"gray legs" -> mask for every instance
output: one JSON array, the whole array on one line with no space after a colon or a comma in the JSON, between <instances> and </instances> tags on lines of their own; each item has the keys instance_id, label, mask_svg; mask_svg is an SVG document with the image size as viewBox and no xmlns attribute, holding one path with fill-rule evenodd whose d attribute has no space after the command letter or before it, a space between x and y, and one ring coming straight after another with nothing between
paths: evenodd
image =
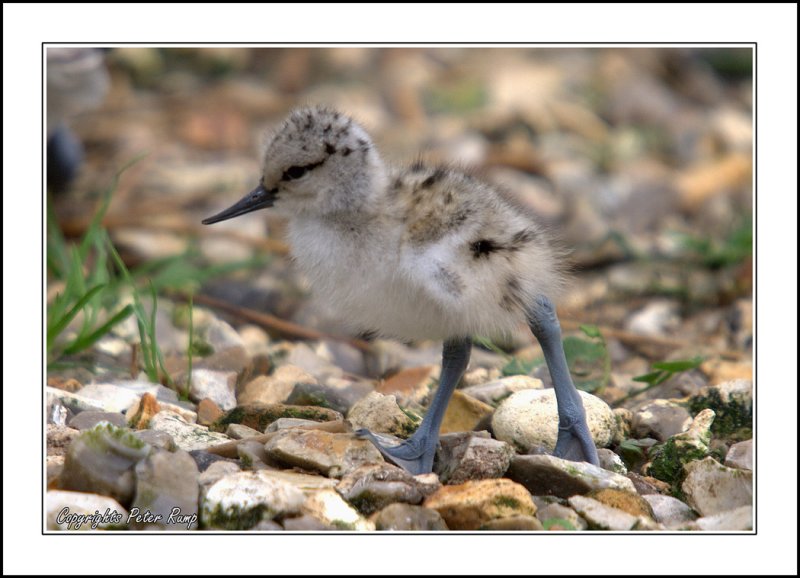
<instances>
[{"instance_id":1,"label":"gray legs","mask_svg":"<svg viewBox=\"0 0 800 578\"><path fill-rule=\"evenodd\" d=\"M558 457L575 461L585 461L598 466L597 452L589 431L581 399L571 380L562 344L560 327L553 304L545 296L540 296L529 313L529 327L541 346L553 382L557 400L559 419L559 431L554 454Z\"/></svg>"},{"instance_id":2,"label":"gray legs","mask_svg":"<svg viewBox=\"0 0 800 578\"><path fill-rule=\"evenodd\" d=\"M561 332L554 306L547 297L540 296L533 305L527 317L531 330L541 345L553 382L558 405L559 431L554 454L561 458L598 464L598 456L586 422L582 401L571 380L561 340ZM424 420L412 437L395 446L384 446L376 436L364 429L358 430L355 434L370 439L387 459L415 475L431 472L439 438L439 430L449 399L468 364L471 350L471 340L467 338L449 339L444 345L440 384Z\"/></svg>"},{"instance_id":3,"label":"gray legs","mask_svg":"<svg viewBox=\"0 0 800 578\"><path fill-rule=\"evenodd\" d=\"M468 364L471 351L471 340L467 338L456 338L444 342L442 368L439 385L424 420L412 437L396 446L383 446L376 436L364 429L358 430L355 434L370 439L386 458L414 475L431 472L439 438L439 431L449 399Z\"/></svg>"}]
</instances>

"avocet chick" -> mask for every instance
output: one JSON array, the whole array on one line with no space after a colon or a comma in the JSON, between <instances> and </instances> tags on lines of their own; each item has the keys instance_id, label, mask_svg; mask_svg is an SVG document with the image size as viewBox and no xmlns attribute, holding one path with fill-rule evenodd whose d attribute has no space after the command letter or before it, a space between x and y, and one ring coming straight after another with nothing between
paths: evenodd
<instances>
[{"instance_id":1,"label":"avocet chick","mask_svg":"<svg viewBox=\"0 0 800 578\"><path fill-rule=\"evenodd\" d=\"M349 117L328 108L314 107L292 111L266 148L259 186L234 205L202 223L211 224L267 207L288 218L288 237L296 264L309 278L317 298L324 299L353 329L406 340L437 339L444 340L441 381L422 424L410 439L389 447L365 429L356 433L370 439L387 458L414 474L431 472L446 405L469 362L472 335L491 337L508 333L525 321L541 345L554 385L558 405L559 429L555 455L598 464L597 453L589 432L581 399L571 380L563 349L559 324L549 295L556 294L561 284L561 255L529 210L503 191L452 168L428 167L419 162L399 171L387 169L366 131Z\"/></svg>"}]
</instances>

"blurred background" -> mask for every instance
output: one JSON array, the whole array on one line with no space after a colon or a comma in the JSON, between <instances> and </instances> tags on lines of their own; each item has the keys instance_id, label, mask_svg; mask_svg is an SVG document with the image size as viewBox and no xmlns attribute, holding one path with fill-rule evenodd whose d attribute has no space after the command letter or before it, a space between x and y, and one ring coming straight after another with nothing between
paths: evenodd
<instances>
[{"instance_id":1,"label":"blurred background","mask_svg":"<svg viewBox=\"0 0 800 578\"><path fill-rule=\"evenodd\" d=\"M295 106L323 102L352 115L366 127L388 162L402 164L420 158L477 167L487 179L518 193L572 250L573 279L559 309L566 335L574 340L567 353L579 386L617 404L632 401L654 361L690 360L687 370L639 397L683 397L710 383L752 375L752 52L750 48L501 48L479 47L386 48L254 48L213 46L204 48L48 48L47 92L48 154L48 357L50 385L84 384L100 375L135 377L140 371L165 384L185 370L187 355L199 358L220 350L209 317L224 319L246 345L251 377L292 356L295 365L330 364L359 379L384 379L405 368L439 362L440 344L365 343L363 336L346 336L334 312L321 310L309 297L308 284L290 267L281 222L264 211L206 228L199 221L236 201L258 183L261 150L270 130ZM513 366L547 380L538 353L534 340L523 331L503 343L481 342L472 367L508 374ZM298 342L307 342L305 357L295 352Z\"/></svg>"}]
</instances>

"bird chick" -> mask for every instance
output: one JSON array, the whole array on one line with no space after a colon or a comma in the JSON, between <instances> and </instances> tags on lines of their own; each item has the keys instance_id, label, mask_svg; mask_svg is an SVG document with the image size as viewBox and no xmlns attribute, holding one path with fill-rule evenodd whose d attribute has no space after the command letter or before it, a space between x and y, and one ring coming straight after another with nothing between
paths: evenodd
<instances>
[{"instance_id":1,"label":"bird chick","mask_svg":"<svg viewBox=\"0 0 800 578\"><path fill-rule=\"evenodd\" d=\"M562 283L562 255L528 209L508 193L455 169L418 163L402 169L387 168L366 131L349 117L329 108L313 107L294 110L269 142L265 152L260 183L251 193L229 208L202 222L208 225L267 207L288 218L288 237L295 263L310 280L316 297L324 299L354 330L407 340L434 339L444 340L441 382L422 424L411 438L398 445L388 446L367 430L356 432L372 440L386 458L415 474L431 471L446 404L469 362L472 335L489 337L507 334L526 321L542 347L554 383L559 411L559 432L555 455L597 463L597 454L587 427L582 403L570 377L562 347L559 325L549 296L557 293Z\"/></svg>"}]
</instances>

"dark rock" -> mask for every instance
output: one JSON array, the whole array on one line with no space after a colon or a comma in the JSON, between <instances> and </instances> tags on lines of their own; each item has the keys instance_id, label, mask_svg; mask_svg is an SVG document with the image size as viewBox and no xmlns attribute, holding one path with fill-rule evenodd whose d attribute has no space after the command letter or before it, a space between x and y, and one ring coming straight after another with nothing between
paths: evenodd
<instances>
[{"instance_id":1,"label":"dark rock","mask_svg":"<svg viewBox=\"0 0 800 578\"><path fill-rule=\"evenodd\" d=\"M244 406L239 406L229 411L214 424L213 429L217 431L224 431L228 424L235 423L242 424L262 432L274 421L283 417L306 419L317 421L336 421L344 419L342 414L333 410L321 407L280 404L252 404Z\"/></svg>"},{"instance_id":2,"label":"dark rock","mask_svg":"<svg viewBox=\"0 0 800 578\"><path fill-rule=\"evenodd\" d=\"M371 392L373 388L370 384L363 382L353 382L341 387L335 387L328 384L308 383L297 383L285 403L304 406L308 405L329 408L344 414L358 401Z\"/></svg>"},{"instance_id":3,"label":"dark rock","mask_svg":"<svg viewBox=\"0 0 800 578\"><path fill-rule=\"evenodd\" d=\"M194 460L200 472L204 471L212 464L219 461L238 463L237 460L227 458L201 450L193 450L188 452L189 454Z\"/></svg>"},{"instance_id":4,"label":"dark rock","mask_svg":"<svg viewBox=\"0 0 800 578\"><path fill-rule=\"evenodd\" d=\"M565 498L578 494L586 494L593 490L605 488L614 488L635 492L634 487L630 480L624 476L608 471L588 463L570 461L546 455L536 455L532 456L515 456L506 474L507 477L522 484L533 494L542 495L550 494Z\"/></svg>"},{"instance_id":5,"label":"dark rock","mask_svg":"<svg viewBox=\"0 0 800 578\"><path fill-rule=\"evenodd\" d=\"M438 488L420 484L415 477L404 470L388 463L362 465L346 474L335 488L343 497L363 514L367 515L386 507L390 504L397 502L412 504L419 504L425 496L433 493Z\"/></svg>"},{"instance_id":6,"label":"dark rock","mask_svg":"<svg viewBox=\"0 0 800 578\"><path fill-rule=\"evenodd\" d=\"M491 438L485 433L466 432L462 433L443 434L440 438L440 442L434 466L434 470L439 476L443 483L458 484L471 480L476 480L502 477L508 468L514 455L514 450L509 444Z\"/></svg>"}]
</instances>

